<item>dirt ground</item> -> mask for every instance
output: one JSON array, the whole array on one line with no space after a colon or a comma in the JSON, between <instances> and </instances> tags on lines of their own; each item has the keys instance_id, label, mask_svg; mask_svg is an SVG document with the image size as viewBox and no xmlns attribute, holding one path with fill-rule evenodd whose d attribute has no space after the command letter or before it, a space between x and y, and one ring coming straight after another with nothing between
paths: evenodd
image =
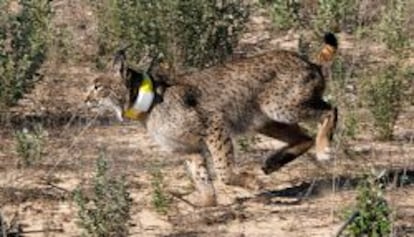
<instances>
[{"instance_id":1,"label":"dirt ground","mask_svg":"<svg viewBox=\"0 0 414 237\"><path fill-rule=\"evenodd\" d=\"M389 171L390 177L397 177L400 172L405 172L409 182L405 186L387 185L386 197L393 210L395 236L414 236L414 106L405 108L395 127L395 140L388 142L377 142L367 137L362 137L346 145L356 155L349 158L340 153L330 162L320 163L315 160L311 152L284 167L279 171L267 176L261 172L260 167L268 150L281 148L282 144L263 137L246 150L237 149L238 166L256 173L264 185L259 191L237 190L224 198L225 204L210 208L196 208L175 197L166 216L158 214L151 204L152 188L150 170L155 164L161 165L167 190L191 190L191 184L185 172L182 158L161 152L140 124L132 122L121 124L107 116L95 116L82 107L85 90L97 74L89 59L94 47L94 20L91 9L81 0L53 1L55 14L54 25L64 27L74 33L73 40L76 52L86 52L84 59L59 65L49 60L42 70L44 76L16 107L3 116L0 132L0 212L9 222L14 216L23 226L24 231L46 230L29 236L80 236L80 229L76 226L77 208L67 193L79 184L88 181L93 175L95 161L101 148L105 148L112 171L126 176L133 200L131 226L131 236L225 236L232 237L251 236L310 237L333 236L344 221L343 215L355 202L357 177L364 171L372 169ZM20 159L14 148L16 143L14 132L31 126L40 122L44 131L45 140L43 159L31 167L21 167ZM255 45L257 51L275 47L295 49L298 37L293 33L277 38L270 32L268 19L256 15L242 41L243 45ZM346 41L350 36L343 34L339 39L345 39L341 50L346 50L353 47L352 41Z\"/></svg>"}]
</instances>

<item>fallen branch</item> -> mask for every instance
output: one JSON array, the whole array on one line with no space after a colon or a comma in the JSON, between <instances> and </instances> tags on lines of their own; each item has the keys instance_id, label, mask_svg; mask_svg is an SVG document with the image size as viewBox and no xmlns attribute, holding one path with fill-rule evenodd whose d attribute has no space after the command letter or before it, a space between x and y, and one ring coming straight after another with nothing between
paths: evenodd
<instances>
[{"instance_id":1,"label":"fallen branch","mask_svg":"<svg viewBox=\"0 0 414 237\"><path fill-rule=\"evenodd\" d=\"M72 192L66 189L61 187L54 184L50 181L44 178L41 180L45 181L45 183L46 185L51 187L52 188L62 191L66 193L70 193L68 194L72 193Z\"/></svg>"},{"instance_id":2,"label":"fallen branch","mask_svg":"<svg viewBox=\"0 0 414 237\"><path fill-rule=\"evenodd\" d=\"M0 213L0 230L2 235L1 236L5 237L7 236L6 230L7 226L6 228L6 223L3 216L1 212Z\"/></svg>"},{"instance_id":3,"label":"fallen branch","mask_svg":"<svg viewBox=\"0 0 414 237\"><path fill-rule=\"evenodd\" d=\"M299 199L301 201L308 199L308 198L311 194L314 189L314 188L316 184L316 179L313 179L310 185L307 190Z\"/></svg>"},{"instance_id":4,"label":"fallen branch","mask_svg":"<svg viewBox=\"0 0 414 237\"><path fill-rule=\"evenodd\" d=\"M40 233L55 232L62 233L64 232L63 228L57 228L55 229L34 230L30 230L24 231L19 230L13 231L8 231L6 237L9 236L19 236L23 234L31 234Z\"/></svg>"},{"instance_id":5,"label":"fallen branch","mask_svg":"<svg viewBox=\"0 0 414 237\"><path fill-rule=\"evenodd\" d=\"M192 207L193 208L197 208L199 207L195 205L189 201L180 196L180 195L170 191L167 192L174 198L178 199L178 200L183 202Z\"/></svg>"},{"instance_id":6,"label":"fallen branch","mask_svg":"<svg viewBox=\"0 0 414 237\"><path fill-rule=\"evenodd\" d=\"M358 217L360 213L359 213L358 209L357 211L354 211L350 217L343 223L337 232L335 236L336 237L340 237L345 229L346 229L346 227L352 223L356 217Z\"/></svg>"},{"instance_id":7,"label":"fallen branch","mask_svg":"<svg viewBox=\"0 0 414 237\"><path fill-rule=\"evenodd\" d=\"M9 224L7 224L5 219L1 212L0 213L0 237L16 236L20 236L23 234L45 233L48 232L57 232L61 233L64 231L63 228L50 229L38 230L31 230L23 231L20 225L16 223L17 217L16 219L16 215Z\"/></svg>"}]
</instances>

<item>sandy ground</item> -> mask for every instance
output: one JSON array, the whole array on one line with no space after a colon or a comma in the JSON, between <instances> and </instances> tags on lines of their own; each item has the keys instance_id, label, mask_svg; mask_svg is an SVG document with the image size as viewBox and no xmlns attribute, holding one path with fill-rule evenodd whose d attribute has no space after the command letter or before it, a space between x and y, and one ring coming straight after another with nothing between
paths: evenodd
<instances>
[{"instance_id":1,"label":"sandy ground","mask_svg":"<svg viewBox=\"0 0 414 237\"><path fill-rule=\"evenodd\" d=\"M263 137L246 151L239 148L237 152L238 166L256 173L264 186L259 190L236 190L224 197L228 204L210 208L195 208L174 197L167 215L158 214L151 204L152 190L150 170L155 166L162 167L166 190L185 191L193 189L186 174L181 157L163 153L145 132L144 128L137 123L118 124L112 117L104 116L96 117L81 108L85 90L97 73L87 60L60 66L51 61L45 65L43 78L36 86L12 111L0 131L0 209L9 222L14 216L26 231L57 229L61 232L48 231L32 234L28 236L79 236L81 230L76 226L77 208L68 193L81 183L87 182L93 175L95 162L100 149L104 148L113 173L126 175L133 201L132 207L131 236L267 236L310 237L333 236L343 221L343 213L353 207L356 191L355 187L358 175L369 169L396 171L405 170L410 181L404 186L386 186L387 199L394 212L395 236L414 236L414 156L413 134L414 106L405 109L396 126L396 141L382 143L362 138L346 145L354 154L351 158L339 152L333 161L326 163L317 163L311 152L269 176L263 175L259 168L268 149L279 149L283 144ZM70 24L69 29L77 33L73 39L76 45L83 45L78 51L87 51L93 48L93 38L91 33L94 29L92 12L79 0L54 1L54 7L59 16L55 21L55 25L64 24L69 18L77 24ZM41 161L30 167L21 167L15 148L14 132L36 123L43 124L44 153ZM276 47L295 49L298 35L290 34L274 39L268 29L269 21L265 18L256 16L242 42L246 45L256 45L254 52ZM344 43L343 48L353 48L352 43Z\"/></svg>"}]
</instances>

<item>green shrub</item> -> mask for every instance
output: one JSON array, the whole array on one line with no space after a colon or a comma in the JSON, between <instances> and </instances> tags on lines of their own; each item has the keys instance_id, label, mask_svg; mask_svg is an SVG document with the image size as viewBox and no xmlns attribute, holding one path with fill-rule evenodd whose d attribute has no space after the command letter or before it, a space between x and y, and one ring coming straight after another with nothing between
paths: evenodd
<instances>
[{"instance_id":1,"label":"green shrub","mask_svg":"<svg viewBox=\"0 0 414 237\"><path fill-rule=\"evenodd\" d=\"M356 208L358 212L356 216L346 229L347 236L353 237L366 236L375 237L390 236L392 223L390 217L391 211L383 195L382 187L376 182L374 178L365 175L358 187L358 191Z\"/></svg>"},{"instance_id":2,"label":"green shrub","mask_svg":"<svg viewBox=\"0 0 414 237\"><path fill-rule=\"evenodd\" d=\"M77 51L73 41L74 37L68 27L60 27L58 28L54 28L50 33L51 38L49 42L48 51L48 60L58 64L61 63L65 64L74 60L79 60L80 58Z\"/></svg>"},{"instance_id":3,"label":"green shrub","mask_svg":"<svg viewBox=\"0 0 414 237\"><path fill-rule=\"evenodd\" d=\"M285 0L259 0L260 5L268 9L275 25L279 29L285 30L298 27L305 28L311 28L319 35L327 31L339 31L344 29L349 30L353 30L357 27L359 1L355 0L323 0L313 1Z\"/></svg>"},{"instance_id":4,"label":"green shrub","mask_svg":"<svg viewBox=\"0 0 414 237\"><path fill-rule=\"evenodd\" d=\"M300 9L303 8L301 1L295 0L260 0L261 5L269 9L272 19L275 24L277 28L285 30L298 25L299 21L301 20L299 14Z\"/></svg>"},{"instance_id":5,"label":"green shrub","mask_svg":"<svg viewBox=\"0 0 414 237\"><path fill-rule=\"evenodd\" d=\"M36 72L44 61L48 38L49 22L51 14L50 1L46 0L30 1L32 0L18 0L22 10L15 14L9 14L2 12L0 19L1 20L0 27L0 107L12 105L24 94ZM8 1L4 1L0 3L2 10L7 8Z\"/></svg>"},{"instance_id":6,"label":"green shrub","mask_svg":"<svg viewBox=\"0 0 414 237\"><path fill-rule=\"evenodd\" d=\"M194 1L164 0L127 1L105 0L90 0L93 5L98 18L99 48L99 56L112 54L116 48L125 43L131 44L132 57L136 61L142 56L144 49L148 48L153 56L159 53L163 53L169 61L176 65L184 64L189 66L204 67L221 61L231 54L233 49L237 44L240 35L248 16L248 6L237 0L227 1L220 7L215 1L198 0Z\"/></svg>"},{"instance_id":7,"label":"green shrub","mask_svg":"<svg viewBox=\"0 0 414 237\"><path fill-rule=\"evenodd\" d=\"M405 23L407 18L406 10L405 12L407 1L405 0L391 0L387 2L387 7L383 11L382 15L383 15L382 19L377 29L381 40L391 49L397 51L407 46L409 42L409 38L405 28Z\"/></svg>"},{"instance_id":8,"label":"green shrub","mask_svg":"<svg viewBox=\"0 0 414 237\"><path fill-rule=\"evenodd\" d=\"M222 6L219 6L216 1L197 0L195 1L178 1L178 17L177 21L178 25L177 33L182 37L179 42L179 46L184 49L184 55L186 63L191 66L203 67L203 66L220 62L233 53L233 49L237 44L241 32L244 28L249 12L247 7L239 1L223 1Z\"/></svg>"},{"instance_id":9,"label":"green shrub","mask_svg":"<svg viewBox=\"0 0 414 237\"><path fill-rule=\"evenodd\" d=\"M358 0L318 0L318 9L315 17L313 23L313 27L317 32L334 31L338 31L343 29L352 30L356 25L358 14Z\"/></svg>"},{"instance_id":10,"label":"green shrub","mask_svg":"<svg viewBox=\"0 0 414 237\"><path fill-rule=\"evenodd\" d=\"M158 213L162 214L166 214L169 208L171 201L171 200L167 195L164 189L163 179L164 181L163 175L160 169L159 168L155 168L151 173L152 178L151 183L153 189L152 198L152 202L153 206Z\"/></svg>"},{"instance_id":11,"label":"green shrub","mask_svg":"<svg viewBox=\"0 0 414 237\"><path fill-rule=\"evenodd\" d=\"M354 111L352 110L348 111L347 111L344 118L344 135L345 135L350 138L353 139L356 137L358 129L358 118Z\"/></svg>"},{"instance_id":12,"label":"green shrub","mask_svg":"<svg viewBox=\"0 0 414 237\"><path fill-rule=\"evenodd\" d=\"M15 134L16 144L15 149L21 160L20 164L24 166L30 166L41 160L43 155L44 143L46 134L41 126L35 126L34 130L30 131L26 129L20 131L16 131Z\"/></svg>"},{"instance_id":13,"label":"green shrub","mask_svg":"<svg viewBox=\"0 0 414 237\"><path fill-rule=\"evenodd\" d=\"M373 116L374 120L374 124L377 129L377 132L380 139L385 140L392 138L393 128L401 109L401 98L403 91L402 82L403 76L398 67L391 66L372 76L371 80L367 80L365 87L365 97L367 101L368 108Z\"/></svg>"},{"instance_id":14,"label":"green shrub","mask_svg":"<svg viewBox=\"0 0 414 237\"><path fill-rule=\"evenodd\" d=\"M133 50L139 53L146 46L156 47L157 51L164 47L160 44L164 43L170 31L165 30L171 27L172 22L164 21L163 18L169 18L170 12L169 5L170 1L163 0L159 1L152 1L148 0L142 1L128 1L106 0L90 0L97 16L98 28L98 36L99 56L112 55L116 48L125 42L130 43ZM134 59L139 59L139 55L133 55Z\"/></svg>"},{"instance_id":15,"label":"green shrub","mask_svg":"<svg viewBox=\"0 0 414 237\"><path fill-rule=\"evenodd\" d=\"M128 222L130 219L130 208L132 203L126 182L124 178L111 177L108 173L109 168L104 154L102 151L96 163L96 173L93 179L93 194L88 196L80 187L75 190L74 199L79 208L77 225L84 230L83 236L93 236L97 237L108 236L128 236Z\"/></svg>"},{"instance_id":16,"label":"green shrub","mask_svg":"<svg viewBox=\"0 0 414 237\"><path fill-rule=\"evenodd\" d=\"M347 90L348 86L353 84L350 83L355 76L354 74L355 68L351 65L342 57L338 56L334 61L331 70L331 79L327 82L328 89L327 94L325 99L329 101L338 106L341 113L341 118L342 118L339 122L343 126L338 126L343 129L341 134L345 135L346 137L352 139L356 137L358 129L358 119L356 111L358 109L356 104L357 96L356 91L351 91Z\"/></svg>"}]
</instances>

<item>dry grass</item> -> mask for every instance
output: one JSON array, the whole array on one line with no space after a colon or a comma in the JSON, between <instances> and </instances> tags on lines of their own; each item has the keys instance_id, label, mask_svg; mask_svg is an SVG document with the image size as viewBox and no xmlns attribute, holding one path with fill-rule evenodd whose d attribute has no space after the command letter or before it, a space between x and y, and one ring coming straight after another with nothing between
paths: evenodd
<instances>
[{"instance_id":1,"label":"dry grass","mask_svg":"<svg viewBox=\"0 0 414 237\"><path fill-rule=\"evenodd\" d=\"M142 236L332 236L343 221L342 217L345 210L353 207L356 193L355 188L361 175L372 170L389 170L389 183L386 187L386 197L394 214L393 225L396 236L414 236L414 168L413 164L414 140L414 103L403 99L400 113L393 128L393 141L377 141L374 135L376 130L366 108L359 104L359 84L364 71L372 72L391 63L396 55L382 43L372 42L371 38L343 33L337 34L341 42L339 56L344 62L347 73L343 82L335 81L331 83L330 95L340 108L341 120L352 108L357 122L354 139L347 134L348 125L342 119L336 139L337 156L331 163L317 163L310 152L269 177L259 173L261 162L267 149L277 149L281 145L263 137L249 145L249 150L238 152L239 165L255 172L263 182L263 188L257 192L239 191L226 197L232 200L228 205L203 209L196 209L177 198L173 198L166 215L158 214L152 205L153 188L151 172L156 164L161 164L164 186L179 193L187 193L193 189L184 169L182 157L172 157L160 151L141 126L135 123L120 124L107 115L90 114L81 106L85 89L96 75L94 57L97 53L95 17L86 0L55 0L52 6L56 14L52 21L55 31L59 28L68 39L61 42L55 41L49 56L41 71L43 76L32 91L19 101L18 105L1 113L0 144L0 212L9 224L16 214L24 231L43 230L50 236L78 236L80 231L76 224L77 207L72 203L71 193L80 183L87 183L93 175L95 159L102 147L106 148L110 173L125 175L132 198L130 229L131 235ZM256 11L240 46L246 52L251 53L278 47L296 50L299 34L293 31L283 37L275 37L284 33L272 31L271 23L262 11ZM13 149L17 142L13 132L31 127L35 124L41 124L43 129L48 135L43 144L43 157L33 166L19 167L20 156ZM404 66L408 68L414 65L413 50L406 48ZM376 15L367 10L362 13L365 24L377 21ZM364 1L371 9L377 11L382 1ZM407 96L412 96L412 82L408 81ZM60 52L59 45L63 45L68 51L67 57ZM313 33L303 30L303 34L313 40ZM62 229L63 233L55 233L50 229ZM315 50L318 45L316 39L311 45ZM412 21L409 16L407 26Z\"/></svg>"}]
</instances>

